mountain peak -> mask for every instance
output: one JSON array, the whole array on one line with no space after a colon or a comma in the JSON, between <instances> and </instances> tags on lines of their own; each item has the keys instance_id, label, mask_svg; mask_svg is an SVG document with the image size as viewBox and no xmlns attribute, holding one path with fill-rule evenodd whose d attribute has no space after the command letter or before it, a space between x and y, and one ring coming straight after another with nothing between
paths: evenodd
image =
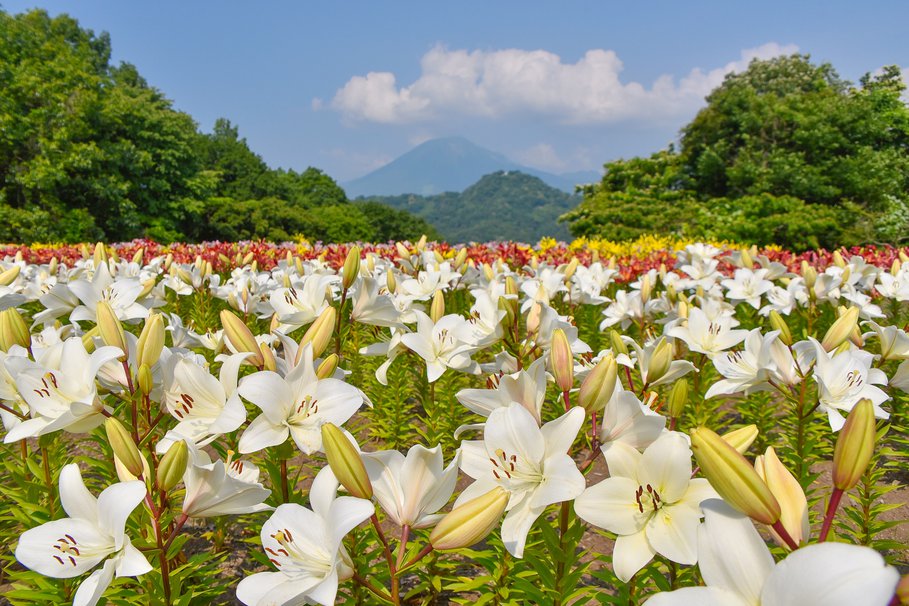
<instances>
[{"instance_id":1,"label":"mountain peak","mask_svg":"<svg viewBox=\"0 0 909 606\"><path fill-rule=\"evenodd\" d=\"M396 195L408 193L423 195L431 195L448 191L459 192L475 183L483 176L500 171L520 171L540 178L549 185L565 191L572 192L580 175L574 173L569 179L520 165L510 160L502 154L482 147L463 137L453 136L425 141L391 162L364 176L343 185L350 197L377 195ZM586 180L594 181L600 179L596 172L591 171Z\"/></svg>"}]
</instances>

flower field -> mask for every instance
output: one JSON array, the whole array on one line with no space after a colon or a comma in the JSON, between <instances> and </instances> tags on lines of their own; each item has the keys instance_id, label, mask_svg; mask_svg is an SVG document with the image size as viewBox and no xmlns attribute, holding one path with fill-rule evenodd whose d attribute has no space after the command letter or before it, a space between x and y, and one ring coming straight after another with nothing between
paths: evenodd
<instances>
[{"instance_id":1,"label":"flower field","mask_svg":"<svg viewBox=\"0 0 909 606\"><path fill-rule=\"evenodd\" d=\"M881 246L805 253L646 237L633 242L593 241L452 245L432 242L334 245L254 242L163 246L145 240L111 245L0 247L0 414L3 423L0 600L15 604L416 604L881 605L909 603L909 537L901 525L909 478L909 250Z\"/></svg>"}]
</instances>

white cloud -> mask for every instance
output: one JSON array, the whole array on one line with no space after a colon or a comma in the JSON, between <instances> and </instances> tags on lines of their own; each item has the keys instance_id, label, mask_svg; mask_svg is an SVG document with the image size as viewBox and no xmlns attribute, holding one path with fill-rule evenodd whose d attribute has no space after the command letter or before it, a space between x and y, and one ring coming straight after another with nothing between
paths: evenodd
<instances>
[{"instance_id":1,"label":"white cloud","mask_svg":"<svg viewBox=\"0 0 909 606\"><path fill-rule=\"evenodd\" d=\"M492 51L449 50L439 45L422 56L420 77L410 85L400 86L392 72L374 72L351 78L334 96L330 106L349 120L399 124L439 120L458 115L494 118L519 114L545 116L562 123L577 124L613 122L632 119L669 118L689 113L703 103L703 98L731 72L743 70L752 59L770 57L797 52L797 46L768 43L756 48L743 50L739 59L707 71L695 68L678 81L670 75L659 76L649 88L641 83L621 80L622 62L613 50L591 49L576 63L564 63L558 55L544 50L511 49Z\"/></svg>"}]
</instances>

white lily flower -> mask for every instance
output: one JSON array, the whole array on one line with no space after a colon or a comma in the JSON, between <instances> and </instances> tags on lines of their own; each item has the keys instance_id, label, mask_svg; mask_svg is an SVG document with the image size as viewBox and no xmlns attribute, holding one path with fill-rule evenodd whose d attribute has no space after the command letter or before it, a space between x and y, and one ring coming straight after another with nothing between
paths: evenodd
<instances>
[{"instance_id":1,"label":"white lily flower","mask_svg":"<svg viewBox=\"0 0 909 606\"><path fill-rule=\"evenodd\" d=\"M633 347L636 353L634 358L640 372L644 385L652 387L673 382L677 379L693 371L698 372L694 364L686 360L673 360L663 375L654 380L650 380L652 359L655 352L664 341L666 337L661 337L649 343L642 347L633 339L623 336L622 340Z\"/></svg>"},{"instance_id":2,"label":"white lily flower","mask_svg":"<svg viewBox=\"0 0 909 606\"><path fill-rule=\"evenodd\" d=\"M548 505L573 499L584 491L584 478L571 457L567 453L584 421L584 410L576 406L562 416L539 427L531 413L520 404L512 404L492 411L485 426L483 441L463 441L461 447L461 470L476 480L463 491L456 501L455 506L485 494L499 485L510 493L501 532L502 539L508 551L517 557L522 557L527 535L532 525Z\"/></svg>"},{"instance_id":3,"label":"white lily flower","mask_svg":"<svg viewBox=\"0 0 909 606\"><path fill-rule=\"evenodd\" d=\"M280 322L280 331L287 333L291 332L314 321L329 304L330 288L339 281L338 276L311 275L304 278L302 284L288 288L279 288L272 291L269 297L269 301Z\"/></svg>"},{"instance_id":4,"label":"white lily flower","mask_svg":"<svg viewBox=\"0 0 909 606\"><path fill-rule=\"evenodd\" d=\"M464 338L468 331L467 322L462 316L454 314L445 315L435 323L425 313L414 310L417 320L417 332L403 334L400 342L426 361L427 369L427 376L430 383L440 378L447 368L475 374L479 371L479 367L470 357L475 348Z\"/></svg>"},{"instance_id":5,"label":"white lily flower","mask_svg":"<svg viewBox=\"0 0 909 606\"><path fill-rule=\"evenodd\" d=\"M881 357L885 360L904 360L909 359L909 336L903 329L893 325L882 326L871 320L864 322L871 327L873 331L862 334L863 340L876 335L880 343Z\"/></svg>"},{"instance_id":6,"label":"white lily flower","mask_svg":"<svg viewBox=\"0 0 909 606\"><path fill-rule=\"evenodd\" d=\"M45 349L35 363L23 357L7 357L6 362L9 372L14 375L18 391L29 407L33 418L24 421L9 431L4 439L7 443L29 437L35 437L63 429L72 433L85 433L104 422L104 405L97 396L96 379L99 370L104 364L121 356L123 351L116 347L101 347L88 355L80 337L72 337L61 344Z\"/></svg>"},{"instance_id":7,"label":"white lily flower","mask_svg":"<svg viewBox=\"0 0 909 606\"><path fill-rule=\"evenodd\" d=\"M396 306L393 298L386 292L380 292L380 288L376 279L367 276L362 278L357 285L356 294L352 297L353 303L350 315L351 320L358 323L379 326L403 328L404 324L401 318L401 313Z\"/></svg>"},{"instance_id":8,"label":"white lily flower","mask_svg":"<svg viewBox=\"0 0 909 606\"><path fill-rule=\"evenodd\" d=\"M541 424L541 410L545 398L547 382L546 365L546 359L542 357L536 360L528 367L511 374L500 376L493 389L464 389L457 392L456 397L460 403L473 412L487 418L493 410L515 403L523 405L534 417L538 425Z\"/></svg>"},{"instance_id":9,"label":"white lily flower","mask_svg":"<svg viewBox=\"0 0 909 606\"><path fill-rule=\"evenodd\" d=\"M186 440L187 446L190 450L192 457L183 476L185 494L182 509L183 514L191 518L202 518L251 513L273 509L264 503L272 491L265 488L259 481L259 469L249 461L233 459L231 451L226 462L219 460L213 462L205 452L197 448L190 440ZM181 437L169 431L167 437L170 444Z\"/></svg>"},{"instance_id":10,"label":"white lily flower","mask_svg":"<svg viewBox=\"0 0 909 606\"><path fill-rule=\"evenodd\" d=\"M456 485L459 460L457 456L443 469L443 454L440 446L428 449L421 445L413 445L405 456L398 451L388 450L361 454L376 498L388 516L400 526L406 525L412 528L427 528L433 526L444 515L435 513L448 503Z\"/></svg>"},{"instance_id":11,"label":"white lily flower","mask_svg":"<svg viewBox=\"0 0 909 606\"><path fill-rule=\"evenodd\" d=\"M698 531L699 569L707 587L690 587L654 595L645 602L645 606L855 606L886 606L893 597L899 578L898 570L887 565L877 552L867 547L841 543L825 542L803 547L791 553L776 565L767 547L750 520L719 499L710 499L701 504L706 518Z\"/></svg>"},{"instance_id":12,"label":"white lily flower","mask_svg":"<svg viewBox=\"0 0 909 606\"><path fill-rule=\"evenodd\" d=\"M318 379L312 361L311 348L307 356L284 377L272 371L262 371L244 377L238 388L239 395L259 407L263 413L252 421L241 436L239 442L239 451L245 454L281 444L290 436L303 453L311 454L322 449L321 425L327 421L341 427L364 403L365 397L360 390L340 380L332 378Z\"/></svg>"},{"instance_id":13,"label":"white lily flower","mask_svg":"<svg viewBox=\"0 0 909 606\"><path fill-rule=\"evenodd\" d=\"M813 375L818 384L819 409L827 413L832 431L840 431L846 420L839 411L850 411L860 399L867 398L871 400L874 406L875 417L883 419L889 418L889 414L879 405L890 398L878 385L887 385L887 377L880 369L872 368L874 356L869 352L850 349L839 353L833 352L827 353L817 340L811 339L811 343L815 346L815 363Z\"/></svg>"},{"instance_id":14,"label":"white lily flower","mask_svg":"<svg viewBox=\"0 0 909 606\"><path fill-rule=\"evenodd\" d=\"M694 307L689 310L687 325L681 325L668 329L667 333L671 336L683 340L692 351L706 354L711 357L738 344L744 340L747 334L747 330L733 329L734 318L724 315L718 315L713 318L708 318L707 314L699 308Z\"/></svg>"},{"instance_id":15,"label":"white lily flower","mask_svg":"<svg viewBox=\"0 0 909 606\"><path fill-rule=\"evenodd\" d=\"M234 431L246 421L246 410L237 392L238 375L240 366L251 353L240 353L227 356L220 369L218 380L192 358L175 355L170 358L165 370L166 384L164 404L170 414L178 420L178 425L171 430L201 446L209 443L219 436ZM159 452L167 451L170 442L163 440L157 444Z\"/></svg>"},{"instance_id":16,"label":"white lily flower","mask_svg":"<svg viewBox=\"0 0 909 606\"><path fill-rule=\"evenodd\" d=\"M721 281L722 286L727 289L726 298L734 303L745 302L757 310L760 306L761 297L767 293L773 287L773 283L766 277L769 272L766 268L756 270L745 268L735 270L733 279L726 279Z\"/></svg>"},{"instance_id":17,"label":"white lily flower","mask_svg":"<svg viewBox=\"0 0 909 606\"><path fill-rule=\"evenodd\" d=\"M602 313L606 318L599 324L600 331L619 323L623 330L628 328L632 322L638 322L644 319L644 305L642 300L640 291L636 291L628 292L624 290L619 290L616 294L614 302L609 305Z\"/></svg>"},{"instance_id":18,"label":"white lily flower","mask_svg":"<svg viewBox=\"0 0 909 606\"><path fill-rule=\"evenodd\" d=\"M599 440L605 450L611 442L621 442L636 449L641 450L649 446L663 433L666 423L666 418L642 403L633 392L622 389L620 384L617 380L616 390L604 409L603 420L599 430Z\"/></svg>"},{"instance_id":19,"label":"white lily flower","mask_svg":"<svg viewBox=\"0 0 909 606\"><path fill-rule=\"evenodd\" d=\"M49 522L23 533L16 548L16 559L26 567L48 577L59 578L72 578L83 574L104 561L104 565L85 579L76 591L73 602L74 606L92 606L98 602L114 577L139 576L153 569L143 554L133 546L125 533L125 524L130 514L142 501L146 494L145 484L140 481L123 482L109 486L96 498L86 489L77 464L68 464L60 471L59 484L61 504L69 517Z\"/></svg>"},{"instance_id":20,"label":"white lily flower","mask_svg":"<svg viewBox=\"0 0 909 606\"><path fill-rule=\"evenodd\" d=\"M615 441L603 450L611 476L605 480L588 488L575 500L575 512L585 521L618 535L613 554L613 564L617 577L625 583L657 554L682 564L693 564L698 560L697 531L701 514L699 506L702 500L716 495L706 478L691 479L691 451L686 436L678 432L668 432L661 435L642 454L632 447Z\"/></svg>"},{"instance_id":21,"label":"white lily flower","mask_svg":"<svg viewBox=\"0 0 909 606\"><path fill-rule=\"evenodd\" d=\"M149 313L149 309L135 301L145 288L137 278L121 278L115 279L111 274L107 263L102 263L95 271L91 282L84 280L77 280L69 283L69 290L81 301L81 305L75 308L70 315L71 322L86 320L96 323L96 307L98 302L102 300L107 301L119 320L129 322L147 318Z\"/></svg>"},{"instance_id":22,"label":"white lily flower","mask_svg":"<svg viewBox=\"0 0 909 606\"><path fill-rule=\"evenodd\" d=\"M327 466L316 476L309 494L311 509L292 503L280 505L262 528L261 535L262 546L270 561L279 571L256 573L243 579L237 587L237 598L248 606L266 606L316 603L325 606L332 606L335 602L339 581L349 578L354 574L352 562L342 543L343 538L354 528L375 513L374 506L370 501L350 496L336 497L338 482Z\"/></svg>"},{"instance_id":23,"label":"white lily flower","mask_svg":"<svg viewBox=\"0 0 909 606\"><path fill-rule=\"evenodd\" d=\"M777 341L779 331L772 331L763 336L759 327L748 332L745 342L745 347L743 351L724 352L713 357L712 361L717 370L724 378L710 386L704 398L709 399L718 395L726 395L738 393L750 394L759 391L770 389L769 381L775 374L772 344Z\"/></svg>"}]
</instances>

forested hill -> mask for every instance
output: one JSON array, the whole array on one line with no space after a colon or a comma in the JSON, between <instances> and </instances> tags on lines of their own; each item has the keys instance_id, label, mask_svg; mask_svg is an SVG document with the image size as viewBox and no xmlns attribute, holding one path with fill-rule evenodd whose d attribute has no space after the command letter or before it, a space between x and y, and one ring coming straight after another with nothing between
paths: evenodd
<instances>
[{"instance_id":1,"label":"forested hill","mask_svg":"<svg viewBox=\"0 0 909 606\"><path fill-rule=\"evenodd\" d=\"M103 239L122 241L145 236L159 241L217 239L224 240L255 239L284 240L299 236L324 241L411 239L433 234L428 224L399 210L351 205L343 189L328 175L313 167L300 172L269 167L248 145L228 119L218 119L212 133L201 133L192 117L173 108L172 102L145 80L131 63L111 63L112 39L105 33L95 34L67 15L52 17L39 9L13 16L0 9L0 242L73 242Z\"/></svg>"},{"instance_id":2,"label":"forested hill","mask_svg":"<svg viewBox=\"0 0 909 606\"><path fill-rule=\"evenodd\" d=\"M452 242L485 241L497 239L536 242L542 237L552 237L564 240L570 238L567 229L555 221L559 215L575 207L580 201L579 197L549 186L537 177L514 171L499 171L485 176L462 192L450 192L429 196L410 194L367 198L400 210L405 210L432 223L445 239Z\"/></svg>"}]
</instances>

